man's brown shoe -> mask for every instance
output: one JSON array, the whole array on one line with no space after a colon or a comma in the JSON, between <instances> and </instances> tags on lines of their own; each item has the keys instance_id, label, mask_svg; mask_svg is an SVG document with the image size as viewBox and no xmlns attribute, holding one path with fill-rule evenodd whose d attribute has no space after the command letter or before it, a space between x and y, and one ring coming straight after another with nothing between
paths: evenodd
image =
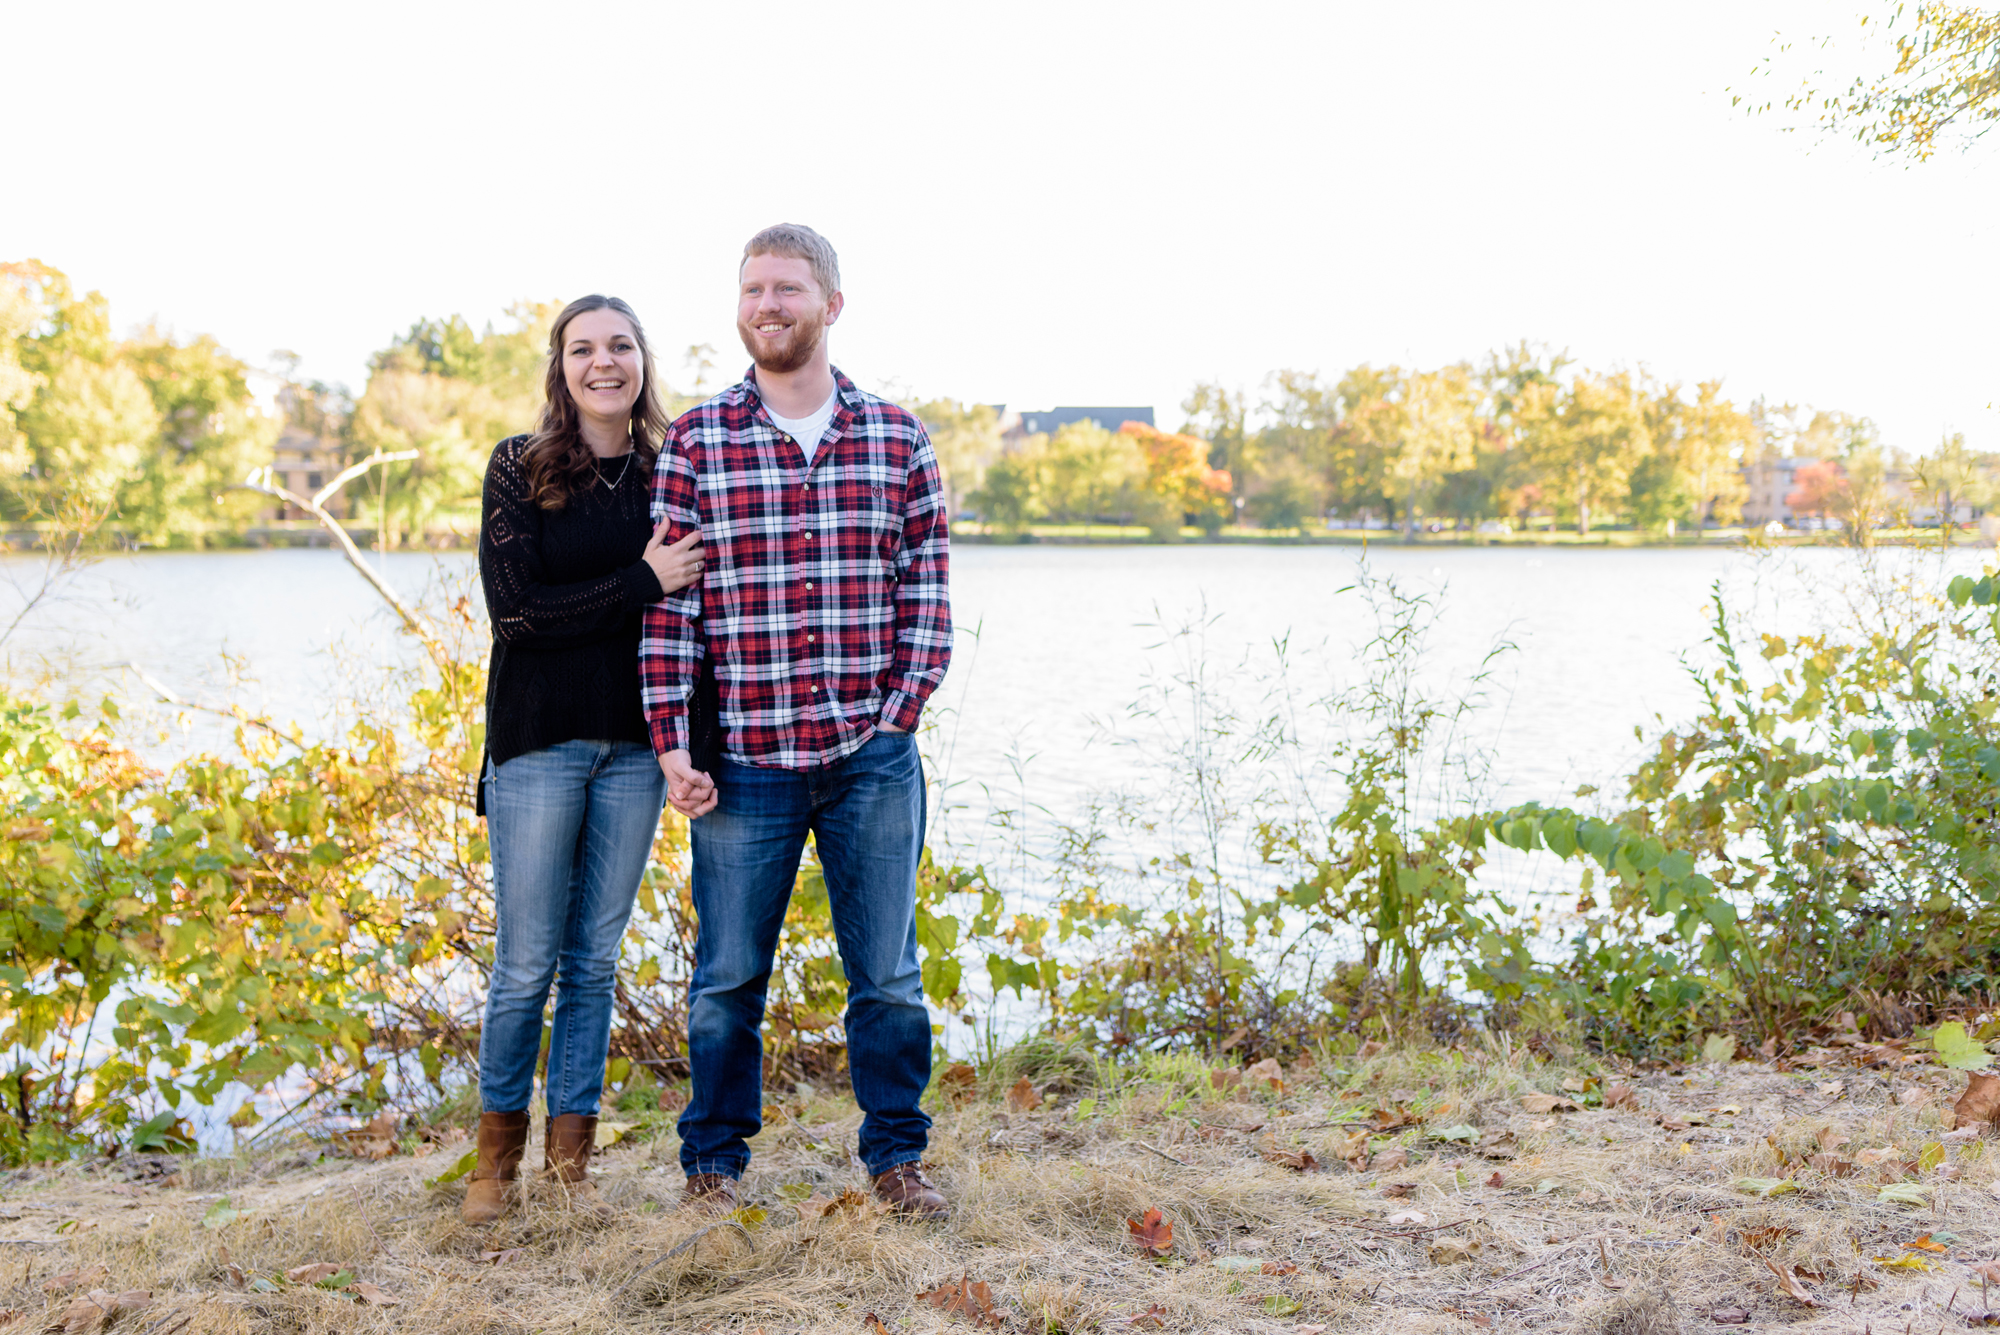
<instances>
[{"instance_id":1,"label":"man's brown shoe","mask_svg":"<svg viewBox=\"0 0 2000 1335\"><path fill-rule=\"evenodd\" d=\"M717 1217L729 1215L739 1208L736 1180L726 1175L711 1173L695 1173L687 1177L681 1200L682 1208Z\"/></svg>"},{"instance_id":2,"label":"man's brown shoe","mask_svg":"<svg viewBox=\"0 0 2000 1335\"><path fill-rule=\"evenodd\" d=\"M587 1160L595 1148L596 1115L565 1114L549 1119L545 1134L545 1166L542 1179L559 1193L558 1199L572 1208L588 1212L600 1218L610 1218L617 1212L601 1199L587 1172Z\"/></svg>"},{"instance_id":3,"label":"man's brown shoe","mask_svg":"<svg viewBox=\"0 0 2000 1335\"><path fill-rule=\"evenodd\" d=\"M919 1163L913 1161L895 1166L874 1178L873 1187L875 1196L899 1213L919 1218L935 1218L948 1214L949 1204L945 1196L927 1179Z\"/></svg>"},{"instance_id":4,"label":"man's brown shoe","mask_svg":"<svg viewBox=\"0 0 2000 1335\"><path fill-rule=\"evenodd\" d=\"M499 1218L518 1197L517 1176L529 1132L529 1114L526 1110L513 1113L482 1113L476 1133L477 1162L461 1211L463 1222L475 1225L489 1224Z\"/></svg>"}]
</instances>

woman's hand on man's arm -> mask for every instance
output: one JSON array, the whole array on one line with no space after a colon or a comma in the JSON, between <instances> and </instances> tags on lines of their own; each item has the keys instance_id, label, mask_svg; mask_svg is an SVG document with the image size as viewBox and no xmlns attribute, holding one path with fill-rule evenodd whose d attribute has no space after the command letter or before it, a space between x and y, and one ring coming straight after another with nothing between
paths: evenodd
<instances>
[{"instance_id":1,"label":"woman's hand on man's arm","mask_svg":"<svg viewBox=\"0 0 2000 1335\"><path fill-rule=\"evenodd\" d=\"M671 593L697 582L704 567L704 550L700 545L700 531L692 530L677 542L669 545L664 542L672 522L664 517L658 524L642 554L642 560L653 570L663 593Z\"/></svg>"}]
</instances>

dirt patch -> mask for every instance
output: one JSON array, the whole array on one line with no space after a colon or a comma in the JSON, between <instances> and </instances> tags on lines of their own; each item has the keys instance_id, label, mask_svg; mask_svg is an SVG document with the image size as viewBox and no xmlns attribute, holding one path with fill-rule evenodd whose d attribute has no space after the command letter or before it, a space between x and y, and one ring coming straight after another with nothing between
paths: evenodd
<instances>
[{"instance_id":1,"label":"dirt patch","mask_svg":"<svg viewBox=\"0 0 2000 1335\"><path fill-rule=\"evenodd\" d=\"M1965 1328L1990 1306L1974 1265L2000 1255L2000 1160L1989 1128L1951 1133L1952 1107L1967 1077L1889 1053L1793 1072L1747 1062L1646 1076L1500 1051L1398 1053L1235 1081L1179 1058L1101 1072L1033 1111L1008 1112L1004 1088L936 1109L931 1174L955 1202L949 1221L918 1226L838 1198L867 1184L850 1153L859 1118L851 1104L818 1096L775 1115L759 1142L741 1219L716 1227L678 1213L677 1145L667 1128L606 1151L597 1173L620 1217L605 1226L578 1217L546 1189L493 1229L465 1228L456 1215L463 1184L426 1188L452 1156L319 1163L311 1146L254 1161L188 1163L173 1177L119 1163L18 1175L0 1191L0 1308L23 1313L6 1331L56 1329L82 1294L149 1295L105 1328L132 1332L347 1332L876 1331L1214 1331L1464 1332L1526 1330L1646 1335L1733 1328L1807 1332ZM1131 1224L1155 1208L1172 1231L1161 1258L1143 1252Z\"/></svg>"}]
</instances>

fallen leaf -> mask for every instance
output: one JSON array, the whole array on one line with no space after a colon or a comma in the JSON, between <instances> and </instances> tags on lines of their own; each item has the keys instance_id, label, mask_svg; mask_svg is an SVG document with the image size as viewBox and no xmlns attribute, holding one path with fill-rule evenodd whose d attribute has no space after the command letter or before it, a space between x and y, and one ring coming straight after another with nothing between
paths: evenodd
<instances>
[{"instance_id":1,"label":"fallen leaf","mask_svg":"<svg viewBox=\"0 0 2000 1335\"><path fill-rule=\"evenodd\" d=\"M1389 1215L1385 1221L1388 1225L1410 1225L1423 1226L1429 1224L1431 1218L1422 1211L1403 1211Z\"/></svg>"},{"instance_id":2,"label":"fallen leaf","mask_svg":"<svg viewBox=\"0 0 2000 1335\"><path fill-rule=\"evenodd\" d=\"M1712 1311L1710 1315L1712 1323L1724 1325L1736 1325L1747 1324L1750 1318L1750 1314L1747 1310L1738 1308L1719 1308Z\"/></svg>"},{"instance_id":3,"label":"fallen leaf","mask_svg":"<svg viewBox=\"0 0 2000 1335\"><path fill-rule=\"evenodd\" d=\"M1963 1024L1956 1021L1949 1021L1939 1025L1933 1035L1933 1048L1941 1064L1949 1068L1971 1071L1983 1071L1992 1065L1993 1059L1983 1044L1975 1040L1966 1030Z\"/></svg>"},{"instance_id":4,"label":"fallen leaf","mask_svg":"<svg viewBox=\"0 0 2000 1335\"><path fill-rule=\"evenodd\" d=\"M1920 1086L1909 1086L1899 1091L1895 1096L1895 1101L1900 1107L1920 1107L1928 1103L1932 1097L1930 1091Z\"/></svg>"},{"instance_id":5,"label":"fallen leaf","mask_svg":"<svg viewBox=\"0 0 2000 1335\"><path fill-rule=\"evenodd\" d=\"M1042 1094L1024 1074L1010 1089L1006 1096L1006 1104L1008 1111L1015 1113L1031 1112L1041 1106Z\"/></svg>"},{"instance_id":6,"label":"fallen leaf","mask_svg":"<svg viewBox=\"0 0 2000 1335\"><path fill-rule=\"evenodd\" d=\"M1322 1166L1313 1154L1306 1150L1287 1150L1279 1148L1273 1138L1267 1136L1265 1146L1260 1152L1263 1160L1300 1172L1318 1172Z\"/></svg>"},{"instance_id":7,"label":"fallen leaf","mask_svg":"<svg viewBox=\"0 0 2000 1335\"><path fill-rule=\"evenodd\" d=\"M973 1066L963 1063L956 1063L946 1068L937 1078L937 1086L955 1106L963 1106L975 1096L977 1088L977 1072Z\"/></svg>"},{"instance_id":8,"label":"fallen leaf","mask_svg":"<svg viewBox=\"0 0 2000 1335\"><path fill-rule=\"evenodd\" d=\"M1369 1166L1371 1171L1380 1172L1388 1172L1408 1167L1410 1163L1410 1156L1405 1148L1398 1146L1386 1150L1372 1157Z\"/></svg>"},{"instance_id":9,"label":"fallen leaf","mask_svg":"<svg viewBox=\"0 0 2000 1335\"><path fill-rule=\"evenodd\" d=\"M2000 1259L1968 1263L1968 1269L1986 1283L2000 1283Z\"/></svg>"},{"instance_id":10,"label":"fallen leaf","mask_svg":"<svg viewBox=\"0 0 2000 1335\"><path fill-rule=\"evenodd\" d=\"M1799 1230L1785 1225L1770 1225L1744 1229L1740 1236L1742 1244L1747 1251L1761 1252L1781 1242L1787 1238L1798 1234Z\"/></svg>"},{"instance_id":11,"label":"fallen leaf","mask_svg":"<svg viewBox=\"0 0 2000 1335\"><path fill-rule=\"evenodd\" d=\"M1982 1074L1971 1074L1965 1091L1954 1105L1954 1128L1976 1127L1982 1124L2000 1124L2000 1074Z\"/></svg>"},{"instance_id":12,"label":"fallen leaf","mask_svg":"<svg viewBox=\"0 0 2000 1335\"><path fill-rule=\"evenodd\" d=\"M242 1212L233 1208L229 1199L225 1196L214 1203L202 1217L201 1222L204 1227L213 1230L223 1229L240 1217Z\"/></svg>"},{"instance_id":13,"label":"fallen leaf","mask_svg":"<svg viewBox=\"0 0 2000 1335\"><path fill-rule=\"evenodd\" d=\"M1879 1257L1872 1258L1886 1269L1929 1272L1933 1267L1921 1255L1907 1254L1897 1258Z\"/></svg>"},{"instance_id":14,"label":"fallen leaf","mask_svg":"<svg viewBox=\"0 0 2000 1335\"><path fill-rule=\"evenodd\" d=\"M844 1190L829 1203L823 1214L829 1216L837 1212L854 1215L866 1210L871 1204L873 1198L853 1188L849 1188Z\"/></svg>"},{"instance_id":15,"label":"fallen leaf","mask_svg":"<svg viewBox=\"0 0 2000 1335\"><path fill-rule=\"evenodd\" d=\"M1798 1189L1796 1184L1792 1179L1760 1178L1741 1178L1734 1184L1738 1190L1763 1198L1790 1193Z\"/></svg>"},{"instance_id":16,"label":"fallen leaf","mask_svg":"<svg viewBox=\"0 0 2000 1335\"><path fill-rule=\"evenodd\" d=\"M21 1309L13 1308L0 1309L0 1328L5 1328L23 1320L26 1314Z\"/></svg>"},{"instance_id":17,"label":"fallen leaf","mask_svg":"<svg viewBox=\"0 0 2000 1335\"><path fill-rule=\"evenodd\" d=\"M1933 1234L1927 1233L1914 1241L1899 1244L1904 1250L1921 1250L1939 1253L1949 1252L1949 1247L1933 1240Z\"/></svg>"},{"instance_id":18,"label":"fallen leaf","mask_svg":"<svg viewBox=\"0 0 2000 1335\"><path fill-rule=\"evenodd\" d=\"M1603 1107L1607 1109L1622 1107L1638 1108L1637 1091L1631 1086L1618 1084L1607 1087L1603 1093Z\"/></svg>"},{"instance_id":19,"label":"fallen leaf","mask_svg":"<svg viewBox=\"0 0 2000 1335\"><path fill-rule=\"evenodd\" d=\"M1211 1263L1213 1267L1228 1273L1239 1273L1260 1270L1262 1264L1253 1257L1232 1254L1214 1258Z\"/></svg>"},{"instance_id":20,"label":"fallen leaf","mask_svg":"<svg viewBox=\"0 0 2000 1335\"><path fill-rule=\"evenodd\" d=\"M1415 1189L1416 1183L1390 1183L1382 1185L1379 1195L1385 1198L1401 1198L1408 1197Z\"/></svg>"},{"instance_id":21,"label":"fallen leaf","mask_svg":"<svg viewBox=\"0 0 2000 1335\"><path fill-rule=\"evenodd\" d=\"M840 1207L833 1199L815 1194L804 1199L791 1202L802 1222L823 1218L837 1211Z\"/></svg>"},{"instance_id":22,"label":"fallen leaf","mask_svg":"<svg viewBox=\"0 0 2000 1335\"><path fill-rule=\"evenodd\" d=\"M479 1259L483 1262L489 1263L496 1266L510 1263L518 1259L526 1253L524 1248L515 1247L506 1249L483 1251L479 1254Z\"/></svg>"},{"instance_id":23,"label":"fallen leaf","mask_svg":"<svg viewBox=\"0 0 2000 1335\"><path fill-rule=\"evenodd\" d=\"M1371 1137L1370 1132L1365 1128L1353 1132L1346 1137L1341 1148L1342 1158L1349 1161L1366 1158Z\"/></svg>"},{"instance_id":24,"label":"fallen leaf","mask_svg":"<svg viewBox=\"0 0 2000 1335\"><path fill-rule=\"evenodd\" d=\"M1459 1141L1470 1143L1479 1139L1479 1131L1469 1124L1459 1124L1429 1133L1435 1139L1446 1141Z\"/></svg>"},{"instance_id":25,"label":"fallen leaf","mask_svg":"<svg viewBox=\"0 0 2000 1335\"><path fill-rule=\"evenodd\" d=\"M1428 1255L1433 1264L1443 1266L1471 1261L1482 1249L1482 1244L1476 1241L1463 1241L1455 1239L1439 1239L1429 1245Z\"/></svg>"},{"instance_id":26,"label":"fallen leaf","mask_svg":"<svg viewBox=\"0 0 2000 1335\"><path fill-rule=\"evenodd\" d=\"M287 1270L284 1275L289 1282L299 1285L313 1285L339 1274L342 1268L339 1264L321 1262L304 1264Z\"/></svg>"},{"instance_id":27,"label":"fallen leaf","mask_svg":"<svg viewBox=\"0 0 2000 1335\"><path fill-rule=\"evenodd\" d=\"M1249 1082L1263 1084L1274 1090L1282 1092L1284 1087L1283 1073L1282 1068L1275 1058L1265 1058L1247 1068L1244 1072L1244 1079Z\"/></svg>"},{"instance_id":28,"label":"fallen leaf","mask_svg":"<svg viewBox=\"0 0 2000 1335\"><path fill-rule=\"evenodd\" d=\"M45 1292L55 1293L88 1284L93 1284L108 1278L108 1269L99 1263L90 1266L62 1272L44 1281L42 1286Z\"/></svg>"},{"instance_id":29,"label":"fallen leaf","mask_svg":"<svg viewBox=\"0 0 2000 1335\"><path fill-rule=\"evenodd\" d=\"M1726 1063L1734 1059L1737 1051L1737 1041L1733 1035L1718 1033L1710 1033L1703 1042L1700 1059L1703 1063L1716 1064Z\"/></svg>"},{"instance_id":30,"label":"fallen leaf","mask_svg":"<svg viewBox=\"0 0 2000 1335\"><path fill-rule=\"evenodd\" d=\"M1122 1324L1142 1329L1161 1329L1164 1325L1169 1311L1159 1304L1153 1304L1143 1311L1122 1318Z\"/></svg>"},{"instance_id":31,"label":"fallen leaf","mask_svg":"<svg viewBox=\"0 0 2000 1335\"><path fill-rule=\"evenodd\" d=\"M1420 1125L1424 1119L1403 1106L1391 1107L1377 1107L1371 1118L1371 1128L1378 1134L1409 1126Z\"/></svg>"},{"instance_id":32,"label":"fallen leaf","mask_svg":"<svg viewBox=\"0 0 2000 1335\"><path fill-rule=\"evenodd\" d=\"M1502 1173L1495 1171L1489 1177L1486 1181L1485 1185L1491 1188L1498 1188L1504 1185L1505 1179Z\"/></svg>"},{"instance_id":33,"label":"fallen leaf","mask_svg":"<svg viewBox=\"0 0 2000 1335\"><path fill-rule=\"evenodd\" d=\"M1378 1055L1385 1050L1385 1044L1376 1040L1368 1040L1361 1045L1356 1055L1360 1059L1365 1061Z\"/></svg>"},{"instance_id":34,"label":"fallen leaf","mask_svg":"<svg viewBox=\"0 0 2000 1335\"><path fill-rule=\"evenodd\" d=\"M1210 1073L1211 1088L1218 1091L1226 1090L1241 1085L1244 1073L1236 1067L1214 1069Z\"/></svg>"},{"instance_id":35,"label":"fallen leaf","mask_svg":"<svg viewBox=\"0 0 2000 1335\"><path fill-rule=\"evenodd\" d=\"M1818 1307L1818 1303L1799 1283L1788 1267L1778 1265L1766 1259L1764 1263L1777 1279L1780 1291L1802 1305L1809 1307Z\"/></svg>"},{"instance_id":36,"label":"fallen leaf","mask_svg":"<svg viewBox=\"0 0 2000 1335\"><path fill-rule=\"evenodd\" d=\"M1580 1107L1572 1100L1549 1094L1536 1093L1522 1096L1520 1100L1521 1107L1529 1113L1540 1114L1561 1111L1577 1111Z\"/></svg>"},{"instance_id":37,"label":"fallen leaf","mask_svg":"<svg viewBox=\"0 0 2000 1335\"><path fill-rule=\"evenodd\" d=\"M247 1280L245 1272L236 1264L230 1263L226 1267L232 1287L239 1289L245 1287Z\"/></svg>"},{"instance_id":38,"label":"fallen leaf","mask_svg":"<svg viewBox=\"0 0 2000 1335\"><path fill-rule=\"evenodd\" d=\"M363 1280L351 1286L351 1291L357 1295L365 1305L378 1306L400 1305L400 1299L393 1297L379 1286Z\"/></svg>"},{"instance_id":39,"label":"fallen leaf","mask_svg":"<svg viewBox=\"0 0 2000 1335\"><path fill-rule=\"evenodd\" d=\"M1283 1276L1297 1273L1298 1268L1296 1264L1288 1262L1269 1261L1264 1263L1261 1269L1261 1274L1276 1276Z\"/></svg>"},{"instance_id":40,"label":"fallen leaf","mask_svg":"<svg viewBox=\"0 0 2000 1335\"><path fill-rule=\"evenodd\" d=\"M378 1160L390 1157L396 1150L396 1133L401 1118L392 1110L385 1110L363 1126L333 1133L333 1142L357 1158Z\"/></svg>"},{"instance_id":41,"label":"fallen leaf","mask_svg":"<svg viewBox=\"0 0 2000 1335\"><path fill-rule=\"evenodd\" d=\"M1168 1256L1172 1250L1173 1224L1165 1219L1156 1207L1147 1210L1140 1220L1127 1219L1131 1240L1143 1254L1156 1257Z\"/></svg>"},{"instance_id":42,"label":"fallen leaf","mask_svg":"<svg viewBox=\"0 0 2000 1335\"><path fill-rule=\"evenodd\" d=\"M1302 1309L1303 1304L1296 1299L1284 1294L1273 1294L1264 1297L1259 1305L1269 1315L1282 1317L1295 1314Z\"/></svg>"},{"instance_id":43,"label":"fallen leaf","mask_svg":"<svg viewBox=\"0 0 2000 1335\"><path fill-rule=\"evenodd\" d=\"M594 1137L594 1148L599 1151L615 1144L637 1125L633 1123L607 1121L598 1121Z\"/></svg>"},{"instance_id":44,"label":"fallen leaf","mask_svg":"<svg viewBox=\"0 0 2000 1335\"><path fill-rule=\"evenodd\" d=\"M142 1310L151 1304L151 1292L144 1290L133 1290L115 1294L103 1289L94 1289L72 1301L58 1319L57 1329L68 1335L80 1335L101 1330L122 1312Z\"/></svg>"},{"instance_id":45,"label":"fallen leaf","mask_svg":"<svg viewBox=\"0 0 2000 1335\"><path fill-rule=\"evenodd\" d=\"M1855 1156L1857 1164L1863 1167L1877 1166L1886 1163L1896 1163L1901 1161L1903 1156L1899 1147L1892 1145L1886 1147L1863 1149Z\"/></svg>"},{"instance_id":46,"label":"fallen leaf","mask_svg":"<svg viewBox=\"0 0 2000 1335\"><path fill-rule=\"evenodd\" d=\"M864 1331L869 1335L891 1335L889 1329L876 1312L871 1311L866 1313L863 1319Z\"/></svg>"},{"instance_id":47,"label":"fallen leaf","mask_svg":"<svg viewBox=\"0 0 2000 1335\"><path fill-rule=\"evenodd\" d=\"M1623 1278L1606 1275L1600 1277L1600 1284L1607 1289L1621 1290L1629 1287L1631 1281Z\"/></svg>"},{"instance_id":48,"label":"fallen leaf","mask_svg":"<svg viewBox=\"0 0 2000 1335\"><path fill-rule=\"evenodd\" d=\"M1882 1186L1878 1194L1878 1202L1906 1205L1915 1208L1924 1208L1930 1205L1930 1193L1928 1189L1912 1183L1896 1183Z\"/></svg>"},{"instance_id":49,"label":"fallen leaf","mask_svg":"<svg viewBox=\"0 0 2000 1335\"><path fill-rule=\"evenodd\" d=\"M1853 1174L1856 1166L1854 1162L1839 1155L1830 1153L1821 1153L1810 1156L1806 1161L1808 1166L1829 1176L1836 1177L1845 1177Z\"/></svg>"},{"instance_id":50,"label":"fallen leaf","mask_svg":"<svg viewBox=\"0 0 2000 1335\"><path fill-rule=\"evenodd\" d=\"M1324 1335L1329 1326L1322 1324L1301 1324L1292 1328L1296 1335Z\"/></svg>"},{"instance_id":51,"label":"fallen leaf","mask_svg":"<svg viewBox=\"0 0 2000 1335\"><path fill-rule=\"evenodd\" d=\"M1977 1125L1957 1128L1941 1133L1939 1142L1948 1146L1959 1146L1977 1142L1980 1138L1980 1132Z\"/></svg>"},{"instance_id":52,"label":"fallen leaf","mask_svg":"<svg viewBox=\"0 0 2000 1335\"><path fill-rule=\"evenodd\" d=\"M919 1301L925 1302L949 1314L957 1316L977 1324L999 1326L1003 1318L995 1311L989 1284L983 1281L973 1283L965 1273L957 1283L949 1283L937 1289L917 1295Z\"/></svg>"}]
</instances>

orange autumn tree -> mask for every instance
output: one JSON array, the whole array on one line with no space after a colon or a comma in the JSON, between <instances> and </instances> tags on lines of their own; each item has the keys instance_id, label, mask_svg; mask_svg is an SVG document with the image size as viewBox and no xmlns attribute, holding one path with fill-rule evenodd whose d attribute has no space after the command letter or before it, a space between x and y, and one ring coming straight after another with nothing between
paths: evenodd
<instances>
[{"instance_id":1,"label":"orange autumn tree","mask_svg":"<svg viewBox=\"0 0 2000 1335\"><path fill-rule=\"evenodd\" d=\"M1208 466L1209 443L1191 435L1167 433L1145 423L1130 421L1123 424L1120 433L1136 439L1146 463L1144 520L1156 539L1177 540L1182 524L1191 522L1209 533L1219 531L1231 513L1232 474Z\"/></svg>"}]
</instances>

